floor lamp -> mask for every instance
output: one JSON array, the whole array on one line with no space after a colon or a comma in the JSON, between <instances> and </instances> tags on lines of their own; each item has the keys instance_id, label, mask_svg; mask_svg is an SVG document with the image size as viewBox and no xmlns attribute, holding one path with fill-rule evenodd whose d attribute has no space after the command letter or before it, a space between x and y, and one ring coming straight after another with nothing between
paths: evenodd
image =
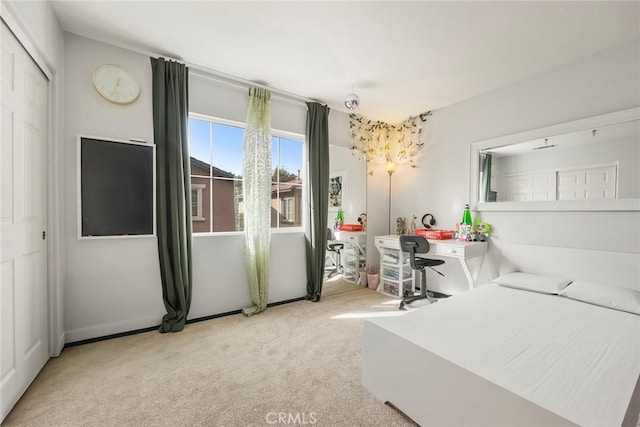
<instances>
[{"instance_id":1,"label":"floor lamp","mask_svg":"<svg viewBox=\"0 0 640 427\"><path fill-rule=\"evenodd\" d=\"M397 168L398 164L388 159L387 158L386 169L389 176L389 184L388 207L388 234L391 235L391 200L392 202L391 195L392 195L391 191L392 187L391 183L392 183L391 179L393 174Z\"/></svg>"}]
</instances>

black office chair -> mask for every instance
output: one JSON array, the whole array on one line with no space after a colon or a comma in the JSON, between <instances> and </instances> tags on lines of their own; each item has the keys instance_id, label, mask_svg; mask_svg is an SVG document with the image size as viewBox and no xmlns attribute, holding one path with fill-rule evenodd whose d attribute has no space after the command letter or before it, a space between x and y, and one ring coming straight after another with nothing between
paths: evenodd
<instances>
[{"instance_id":1,"label":"black office chair","mask_svg":"<svg viewBox=\"0 0 640 427\"><path fill-rule=\"evenodd\" d=\"M336 256L335 260L335 268L329 273L328 278L332 278L334 275L342 273L343 269L341 263L341 250L344 249L344 243L338 242L331 242L334 240L334 236L333 231L329 228L327 228L327 239L328 243L327 246L327 250L331 252L335 252Z\"/></svg>"},{"instance_id":2,"label":"black office chair","mask_svg":"<svg viewBox=\"0 0 640 427\"><path fill-rule=\"evenodd\" d=\"M430 268L437 273L443 276L445 276L432 267L444 264L443 260L416 257L416 254L424 254L429 252L430 247L429 243L424 237L415 235L404 235L400 237L400 245L402 252L408 252L410 255L410 264L412 269L421 272L420 295L404 295L399 307L400 310L405 310L405 305L421 299L426 299L432 303L437 301L431 292L427 291L426 276L426 267Z\"/></svg>"}]
</instances>

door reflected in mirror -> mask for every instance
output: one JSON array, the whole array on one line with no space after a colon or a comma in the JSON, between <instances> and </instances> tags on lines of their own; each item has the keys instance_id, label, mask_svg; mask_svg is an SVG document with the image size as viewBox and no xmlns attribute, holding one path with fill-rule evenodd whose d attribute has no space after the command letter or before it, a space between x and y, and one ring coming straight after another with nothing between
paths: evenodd
<instances>
[{"instance_id":1,"label":"door reflected in mirror","mask_svg":"<svg viewBox=\"0 0 640 427\"><path fill-rule=\"evenodd\" d=\"M553 210L561 206L568 209L590 210L590 203L596 203L600 206L609 206L615 210L619 200L634 201L640 200L640 121L638 117L638 108L619 112L494 139L472 144L473 192L479 208L505 207L512 210L536 203L540 210ZM585 202L583 206L573 202Z\"/></svg>"},{"instance_id":2,"label":"door reflected in mirror","mask_svg":"<svg viewBox=\"0 0 640 427\"><path fill-rule=\"evenodd\" d=\"M640 150L638 120L527 141L512 145L482 150L480 154L480 201L485 202L509 202L640 198Z\"/></svg>"}]
</instances>

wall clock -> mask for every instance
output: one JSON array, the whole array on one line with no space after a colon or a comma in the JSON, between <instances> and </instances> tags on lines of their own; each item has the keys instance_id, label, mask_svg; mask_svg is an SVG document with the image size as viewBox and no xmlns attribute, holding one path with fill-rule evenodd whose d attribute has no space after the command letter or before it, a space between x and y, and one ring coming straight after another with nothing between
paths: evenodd
<instances>
[{"instance_id":1,"label":"wall clock","mask_svg":"<svg viewBox=\"0 0 640 427\"><path fill-rule=\"evenodd\" d=\"M127 104L131 103L137 99L140 93L140 84L137 78L120 66L111 64L103 64L98 67L93 74L93 83L95 88L99 94L109 101L118 104Z\"/></svg>"}]
</instances>

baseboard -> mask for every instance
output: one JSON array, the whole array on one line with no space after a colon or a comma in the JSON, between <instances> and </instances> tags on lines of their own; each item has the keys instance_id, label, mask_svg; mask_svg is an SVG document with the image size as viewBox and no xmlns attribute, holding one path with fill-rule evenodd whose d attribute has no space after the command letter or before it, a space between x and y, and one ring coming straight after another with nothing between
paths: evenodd
<instances>
[{"instance_id":1,"label":"baseboard","mask_svg":"<svg viewBox=\"0 0 640 427\"><path fill-rule=\"evenodd\" d=\"M154 328L160 324L162 316L151 316L143 318L110 323L93 326L66 331L66 346L78 342L85 342L88 340L95 340L104 337L109 337L118 334L126 333L126 331L135 331L143 329Z\"/></svg>"},{"instance_id":2,"label":"baseboard","mask_svg":"<svg viewBox=\"0 0 640 427\"><path fill-rule=\"evenodd\" d=\"M66 332L63 331L61 335L59 337L54 349L54 353L50 356L53 357L58 357L61 353L64 348L66 340Z\"/></svg>"},{"instance_id":3,"label":"baseboard","mask_svg":"<svg viewBox=\"0 0 640 427\"><path fill-rule=\"evenodd\" d=\"M147 318L96 326L92 327L78 329L66 332L67 341L64 341L65 334L63 334L63 347L70 347L125 336L156 330L159 326L161 322L161 317L147 317ZM227 312L210 315L187 320L187 324L199 322L242 313L241 309ZM271 303L267 304L267 308L304 300L305 296ZM139 325L127 329L123 329L123 325ZM111 332L104 333L106 330Z\"/></svg>"}]
</instances>

